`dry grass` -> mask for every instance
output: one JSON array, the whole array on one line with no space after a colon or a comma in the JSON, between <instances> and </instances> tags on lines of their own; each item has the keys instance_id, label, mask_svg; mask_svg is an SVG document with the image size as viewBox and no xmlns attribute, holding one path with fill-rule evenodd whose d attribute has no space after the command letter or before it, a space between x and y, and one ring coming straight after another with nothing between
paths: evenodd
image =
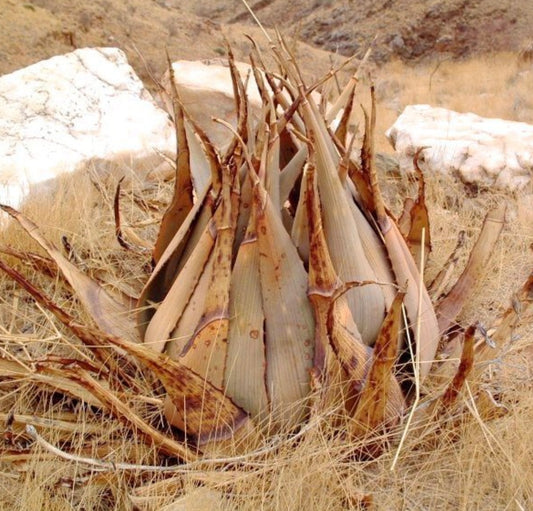
<instances>
[{"instance_id":1,"label":"dry grass","mask_svg":"<svg viewBox=\"0 0 533 511\"><path fill-rule=\"evenodd\" d=\"M516 53L498 53L462 61L444 60L416 67L406 67L402 62L393 62L376 71L376 82L379 105L377 133L381 136L375 141L380 150L391 152L390 145L382 135L394 122L405 106L412 104L427 104L439 106L460 112L472 112L481 116L533 123L533 100L531 96L531 83L533 76L533 66L531 62L522 62Z\"/></svg>"},{"instance_id":2,"label":"dry grass","mask_svg":"<svg viewBox=\"0 0 533 511\"><path fill-rule=\"evenodd\" d=\"M132 431L96 408L44 389L26 377L13 385L0 381L0 429L5 435L0 457L0 508L25 510L112 509L136 509L307 510L361 509L366 503L376 510L469 509L525 509L533 499L533 428L533 401L530 383L533 371L533 326L525 324L516 334L520 336L493 369L489 387L509 409L505 415L492 421L479 417L467 393L461 395L466 410L452 425L442 423L440 432L428 434L416 428L409 432L394 471L390 471L398 439L375 461L354 460L354 448L319 419L312 421L296 442L283 435L271 440L276 446L262 454L251 455L243 462L222 465L206 462L170 472L114 469L100 472L81 462L62 460L33 443L22 427L32 416L50 419L49 425L35 424L43 438L70 453L119 463L126 462L158 466L174 460L164 460ZM533 269L533 213L529 199L491 194L467 196L461 186L442 178L429 177L427 182L434 251L429 259L428 280L438 271L453 248L459 231L465 229L471 246L489 207L503 199L512 201L508 222L483 279L460 320L466 324L479 320L487 327L510 304L513 293ZM87 180L72 182L65 178L52 209L36 199L25 208L29 217L38 220L48 238L58 244L65 233L88 272L106 282L109 289L136 295L146 279L147 255L124 251L115 241L112 208L115 177L99 191ZM397 101L400 108L409 103L426 102L495 117L519 119L512 106L518 97L526 96L525 83L512 60L504 56L463 63L444 62L437 68L406 70L397 63L380 72L395 88L381 96L381 126L393 122L391 101ZM80 353L79 343L11 282L0 278L0 355L26 360L54 356L69 357ZM154 210L140 207L131 194L146 187L133 178L127 185L122 208L125 223L136 226L142 221L149 225L135 230L141 237L155 239ZM139 381L144 398L127 396L130 406L153 424L162 424L162 398L149 382ZM42 285L57 303L79 317L85 315L58 276L50 279L29 271L30 278ZM398 197L413 185L401 179L383 175L391 207L398 209ZM38 250L13 226L3 236L2 243L22 250ZM166 202L171 186L162 184L142 191L148 203ZM14 425L6 424L6 414L16 413ZM69 431L65 423L75 424L75 431ZM466 262L468 245L459 266ZM427 82L432 73L432 89ZM178 500L174 507L163 507Z\"/></svg>"}]
</instances>

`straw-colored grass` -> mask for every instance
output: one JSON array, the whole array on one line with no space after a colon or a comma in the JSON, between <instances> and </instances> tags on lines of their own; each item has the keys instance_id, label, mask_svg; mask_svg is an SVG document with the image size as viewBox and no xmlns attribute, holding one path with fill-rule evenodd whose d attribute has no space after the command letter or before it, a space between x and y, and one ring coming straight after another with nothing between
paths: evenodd
<instances>
[{"instance_id":1,"label":"straw-colored grass","mask_svg":"<svg viewBox=\"0 0 533 511\"><path fill-rule=\"evenodd\" d=\"M378 510L527 509L533 498L533 428L533 401L530 382L533 375L533 326L524 323L515 333L514 343L494 368L489 390L507 407L507 412L494 420L480 417L466 390L461 395L466 410L453 426L443 423L441 431L428 433L417 429L409 430L394 470L390 470L398 447L396 443L375 460L355 460L354 447L318 417L311 421L296 441L282 434L270 440L271 448L248 456L244 462L220 464L207 462L178 467L171 473L154 470L97 469L75 460L63 460L37 444L23 430L25 423L34 423L43 438L73 455L114 462L158 466L176 461L162 459L129 429L110 416L88 405L81 405L24 377L14 385L0 381L0 428L5 440L0 455L0 509L21 510L111 509L332 510L369 508ZM504 199L512 202L508 221L485 272L460 320L466 324L478 320L487 328L511 302L512 296L533 269L533 213L530 199L491 193L468 197L461 185L441 177L427 176L427 195L434 249L428 261L428 279L435 275L453 248L460 230L466 230L468 242L458 266L460 272L489 207ZM60 245L60 236L65 234L88 272L106 282L106 287L137 295L147 277L145 266L150 254L127 252L114 239L112 200L116 178L100 184L100 191L84 176L64 179L52 207L49 201L33 200L24 209L28 216L38 221L48 239ZM444 62L438 67L411 70L394 63L380 74L399 84L392 92L382 93L380 125L391 124L393 109L386 105L395 100L400 107L413 102L426 102L491 116L513 119L511 102L526 90L514 62L504 56L461 63ZM52 356L71 357L78 353L78 342L50 316L6 278L0 276L0 356L31 360ZM154 241L159 213L135 203L132 191L155 203L169 201L172 184L158 183L148 188L135 178L126 183L122 211L124 224L133 225L138 236ZM59 277L49 279L31 271L31 279L41 285L57 303L76 316L88 319ZM162 427L162 398L149 382L139 382L145 396L129 402L142 417ZM397 211L399 195L412 187L406 180L382 175L390 205ZM2 236L2 245L39 252L18 227L11 226ZM32 417L49 419L47 426ZM480 94L487 94L491 101L480 100ZM13 424L7 417L15 413ZM469 97L458 92L467 89Z\"/></svg>"}]
</instances>

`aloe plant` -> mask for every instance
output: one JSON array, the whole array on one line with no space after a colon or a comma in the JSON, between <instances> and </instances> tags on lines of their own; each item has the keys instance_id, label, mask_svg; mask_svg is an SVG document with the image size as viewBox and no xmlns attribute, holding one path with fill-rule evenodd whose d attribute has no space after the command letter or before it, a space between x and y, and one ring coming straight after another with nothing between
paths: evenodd
<instances>
[{"instance_id":1,"label":"aloe plant","mask_svg":"<svg viewBox=\"0 0 533 511\"><path fill-rule=\"evenodd\" d=\"M83 398L89 392L96 402L139 430L163 451L188 461L213 448L248 448L268 433L293 430L312 416L337 405L349 419L349 433L354 439L395 426L412 404L409 381L419 385L431 376L442 333L452 324L468 296L468 286L475 279L501 230L505 207L494 210L462 277L446 298L434 306L423 280L424 257L429 249L429 221L423 195L423 176L419 173L420 191L416 201L407 202L404 214L398 222L384 204L375 167L373 141L375 104L366 119L366 131L360 161L352 156L353 141L347 126L355 100L356 74L333 105L315 104L314 86L306 87L293 57L281 38L273 50L281 72L267 70L257 49L252 56L253 75L264 102L259 121L252 125L244 86L230 54L229 63L234 85L238 126L227 128L233 139L224 153L212 144L181 104L176 86L171 88L178 145L174 196L162 218L152 257L155 265L133 311L114 299L96 282L90 279L40 234L37 225L7 205L1 208L15 218L53 259L93 320L95 325L81 325L14 269L1 262L0 266L31 293L94 352L94 371L71 364L62 370L48 369L60 387ZM166 392L164 413L169 424L182 431L183 443L147 423L117 397L117 392L133 388L137 371L149 371L160 381ZM467 341L463 365L442 401L448 406L471 367L472 345ZM434 371L452 377L456 367L441 363ZM341 123L334 129L332 121L342 109Z\"/></svg>"}]
</instances>

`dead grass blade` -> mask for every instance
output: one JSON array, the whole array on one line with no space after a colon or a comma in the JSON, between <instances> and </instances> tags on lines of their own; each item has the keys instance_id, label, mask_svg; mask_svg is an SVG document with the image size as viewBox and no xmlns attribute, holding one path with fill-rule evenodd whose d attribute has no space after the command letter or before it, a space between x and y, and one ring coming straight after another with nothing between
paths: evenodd
<instances>
[{"instance_id":1,"label":"dead grass blade","mask_svg":"<svg viewBox=\"0 0 533 511\"><path fill-rule=\"evenodd\" d=\"M120 204L121 184L124 179L124 175L119 181L116 188L114 199L114 209L115 231L115 235L118 242L124 249L136 252L144 252L146 249L146 242L142 242L137 236L136 239L141 242L139 247L136 247L130 243L125 239L124 233L121 225Z\"/></svg>"},{"instance_id":2,"label":"dead grass blade","mask_svg":"<svg viewBox=\"0 0 533 511\"><path fill-rule=\"evenodd\" d=\"M48 254L54 260L88 312L99 328L113 335L119 336L134 342L138 342L138 336L128 310L121 304L113 299L105 290L89 277L76 268L58 249L44 238L35 224L19 212L8 206L0 205L1 209L17 220L24 229Z\"/></svg>"},{"instance_id":3,"label":"dead grass blade","mask_svg":"<svg viewBox=\"0 0 533 511\"><path fill-rule=\"evenodd\" d=\"M10 247L0 247L0 253L14 257L26 264L34 270L44 275L54 278L61 274L57 271L57 266L51 258L44 257L41 255L31 252L21 252Z\"/></svg>"},{"instance_id":4,"label":"dead grass blade","mask_svg":"<svg viewBox=\"0 0 533 511\"><path fill-rule=\"evenodd\" d=\"M506 203L504 202L498 206L487 214L477 241L471 253L467 264L463 272L453 287L447 294L438 304L436 308L438 319L439 332L446 332L453 324L457 316L462 309L466 301L471 295L477 282L481 276L492 253L505 223Z\"/></svg>"},{"instance_id":5,"label":"dead grass blade","mask_svg":"<svg viewBox=\"0 0 533 511\"><path fill-rule=\"evenodd\" d=\"M521 324L527 323L530 319L533 309L533 272L528 278L521 288L512 299L512 303L502 316L501 321L491 336L495 346L494 348L485 343L476 348L476 352L475 361L477 366L476 371L479 372L484 370L486 366L481 363L494 358L496 353L513 341L513 334L515 329Z\"/></svg>"}]
</instances>

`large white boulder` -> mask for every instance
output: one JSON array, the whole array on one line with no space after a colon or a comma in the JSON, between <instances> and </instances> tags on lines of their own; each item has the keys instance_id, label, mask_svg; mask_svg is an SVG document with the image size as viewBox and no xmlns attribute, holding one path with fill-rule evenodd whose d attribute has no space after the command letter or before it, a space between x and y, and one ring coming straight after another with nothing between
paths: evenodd
<instances>
[{"instance_id":1,"label":"large white boulder","mask_svg":"<svg viewBox=\"0 0 533 511\"><path fill-rule=\"evenodd\" d=\"M125 54L117 48L85 48L41 62L0 77L0 202L18 207L33 186L53 181L59 174L76 171L92 159L126 161L151 158L160 152L171 154L175 152L175 139L172 124L167 113L158 107L128 63Z\"/></svg>"},{"instance_id":2,"label":"large white boulder","mask_svg":"<svg viewBox=\"0 0 533 511\"><path fill-rule=\"evenodd\" d=\"M420 160L422 169L429 172L441 172L459 177L463 182L476 185L482 188L495 188L513 191L523 189L531 180L533 173L533 126L523 123L481 117L472 113L460 113L427 105L411 105L406 108L386 134L398 154L401 171L409 172L413 170L413 158L417 151L423 147Z\"/></svg>"}]
</instances>

